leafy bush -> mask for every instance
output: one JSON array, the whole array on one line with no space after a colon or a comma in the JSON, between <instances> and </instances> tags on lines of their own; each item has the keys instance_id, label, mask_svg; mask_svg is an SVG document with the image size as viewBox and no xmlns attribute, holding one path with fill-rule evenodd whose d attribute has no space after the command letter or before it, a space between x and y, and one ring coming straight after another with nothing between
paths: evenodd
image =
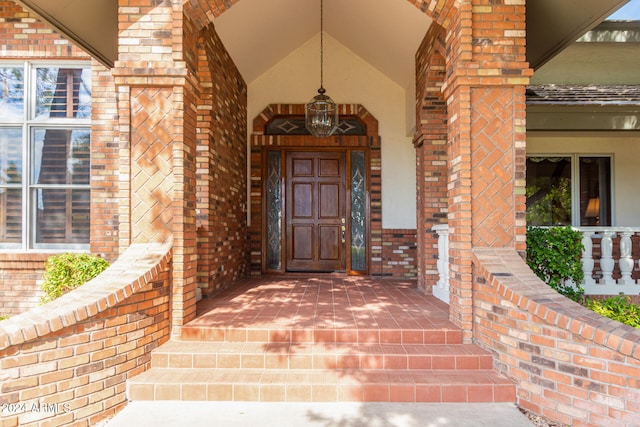
<instances>
[{"instance_id":1,"label":"leafy bush","mask_svg":"<svg viewBox=\"0 0 640 427\"><path fill-rule=\"evenodd\" d=\"M640 328L640 306L632 303L628 297L620 296L615 296L600 300L590 300L586 302L587 308L601 315L612 319L636 328Z\"/></svg>"},{"instance_id":2,"label":"leafy bush","mask_svg":"<svg viewBox=\"0 0 640 427\"><path fill-rule=\"evenodd\" d=\"M527 245L526 262L536 275L560 293L575 301L582 301L585 290L580 286L584 276L581 266L582 236L580 232L574 230L569 226L564 227L527 227Z\"/></svg>"},{"instance_id":3,"label":"leafy bush","mask_svg":"<svg viewBox=\"0 0 640 427\"><path fill-rule=\"evenodd\" d=\"M0 315L0 321L8 319L10 317L7 315Z\"/></svg>"},{"instance_id":4,"label":"leafy bush","mask_svg":"<svg viewBox=\"0 0 640 427\"><path fill-rule=\"evenodd\" d=\"M97 276L110 265L107 261L95 255L78 253L66 253L58 255L52 256L47 259L41 287L45 294L41 299L41 303L49 302L72 290Z\"/></svg>"}]
</instances>

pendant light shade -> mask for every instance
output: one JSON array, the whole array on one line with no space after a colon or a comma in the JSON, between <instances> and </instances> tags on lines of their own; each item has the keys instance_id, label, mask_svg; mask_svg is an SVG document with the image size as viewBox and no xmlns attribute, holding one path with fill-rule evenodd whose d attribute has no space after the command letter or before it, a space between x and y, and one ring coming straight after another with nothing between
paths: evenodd
<instances>
[{"instance_id":1,"label":"pendant light shade","mask_svg":"<svg viewBox=\"0 0 640 427\"><path fill-rule=\"evenodd\" d=\"M325 90L323 86L323 0L320 0L320 87L318 90L318 95L314 96L306 105L305 110L305 126L312 135L318 137L326 137L330 136L334 133L338 126L339 119L338 108L334 101L327 95L325 95Z\"/></svg>"},{"instance_id":2,"label":"pendant light shade","mask_svg":"<svg viewBox=\"0 0 640 427\"><path fill-rule=\"evenodd\" d=\"M313 136L320 137L327 137L333 134L337 128L339 117L337 105L329 96L325 95L325 89L321 86L318 90L318 94L314 97L306 104L305 113L305 121L306 127Z\"/></svg>"}]
</instances>

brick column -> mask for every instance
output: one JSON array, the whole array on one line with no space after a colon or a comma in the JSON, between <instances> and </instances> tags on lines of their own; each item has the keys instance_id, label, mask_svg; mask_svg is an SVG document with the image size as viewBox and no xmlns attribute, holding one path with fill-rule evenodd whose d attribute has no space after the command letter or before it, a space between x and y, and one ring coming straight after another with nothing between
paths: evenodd
<instances>
[{"instance_id":1,"label":"brick column","mask_svg":"<svg viewBox=\"0 0 640 427\"><path fill-rule=\"evenodd\" d=\"M416 132L413 145L416 149L417 195L417 245L418 287L426 293L431 293L431 289L438 281L437 263L438 253L437 243L438 237L431 229L434 225L446 223L448 210L447 187L447 108L442 91L446 70L444 55L444 44L445 30L434 22L427 33L416 54L416 88L417 102Z\"/></svg>"},{"instance_id":2,"label":"brick column","mask_svg":"<svg viewBox=\"0 0 640 427\"><path fill-rule=\"evenodd\" d=\"M449 195L451 320L464 329L465 341L472 338L473 312L472 260L471 253L473 247L506 247L521 251L525 251L525 198L524 194L525 134L525 88L531 74L525 59L525 0L498 1L472 0L461 5L449 28L447 52L448 76L445 87L448 109L449 131L448 150L449 168L448 181Z\"/></svg>"},{"instance_id":3,"label":"brick column","mask_svg":"<svg viewBox=\"0 0 640 427\"><path fill-rule=\"evenodd\" d=\"M172 7L170 3L159 5L153 0L119 0L119 60L113 70L117 89L120 126L121 157L120 176L121 181L120 198L120 247L125 247L133 243L160 242L173 242L172 292L171 296L172 334L179 334L182 325L196 316L196 222L195 218L196 190L195 177L196 141L194 105L197 91L196 83L187 63L181 61L183 50L194 51L194 46L184 46L189 43L195 44L195 37L190 37L190 26L185 24L181 11Z\"/></svg>"}]
</instances>

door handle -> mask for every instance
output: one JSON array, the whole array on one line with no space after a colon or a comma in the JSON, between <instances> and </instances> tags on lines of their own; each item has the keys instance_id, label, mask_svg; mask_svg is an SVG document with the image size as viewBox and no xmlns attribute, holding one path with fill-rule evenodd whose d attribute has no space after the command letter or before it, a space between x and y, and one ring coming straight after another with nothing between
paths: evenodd
<instances>
[{"instance_id":1,"label":"door handle","mask_svg":"<svg viewBox=\"0 0 640 427\"><path fill-rule=\"evenodd\" d=\"M345 243L346 241L346 222L345 218L341 218L342 225L341 227L342 243Z\"/></svg>"}]
</instances>

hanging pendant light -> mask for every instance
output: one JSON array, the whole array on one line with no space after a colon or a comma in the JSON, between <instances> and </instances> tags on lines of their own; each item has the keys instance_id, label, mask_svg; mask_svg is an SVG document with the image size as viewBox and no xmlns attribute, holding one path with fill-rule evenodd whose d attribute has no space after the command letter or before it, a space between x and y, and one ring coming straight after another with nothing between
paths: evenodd
<instances>
[{"instance_id":1,"label":"hanging pendant light","mask_svg":"<svg viewBox=\"0 0 640 427\"><path fill-rule=\"evenodd\" d=\"M334 101L327 95L324 95L326 91L323 86L323 0L320 0L320 87L316 96L312 98L305 108L305 123L306 127L311 134L317 137L326 137L330 136L334 133L338 126L339 115L338 114L338 108Z\"/></svg>"}]
</instances>

